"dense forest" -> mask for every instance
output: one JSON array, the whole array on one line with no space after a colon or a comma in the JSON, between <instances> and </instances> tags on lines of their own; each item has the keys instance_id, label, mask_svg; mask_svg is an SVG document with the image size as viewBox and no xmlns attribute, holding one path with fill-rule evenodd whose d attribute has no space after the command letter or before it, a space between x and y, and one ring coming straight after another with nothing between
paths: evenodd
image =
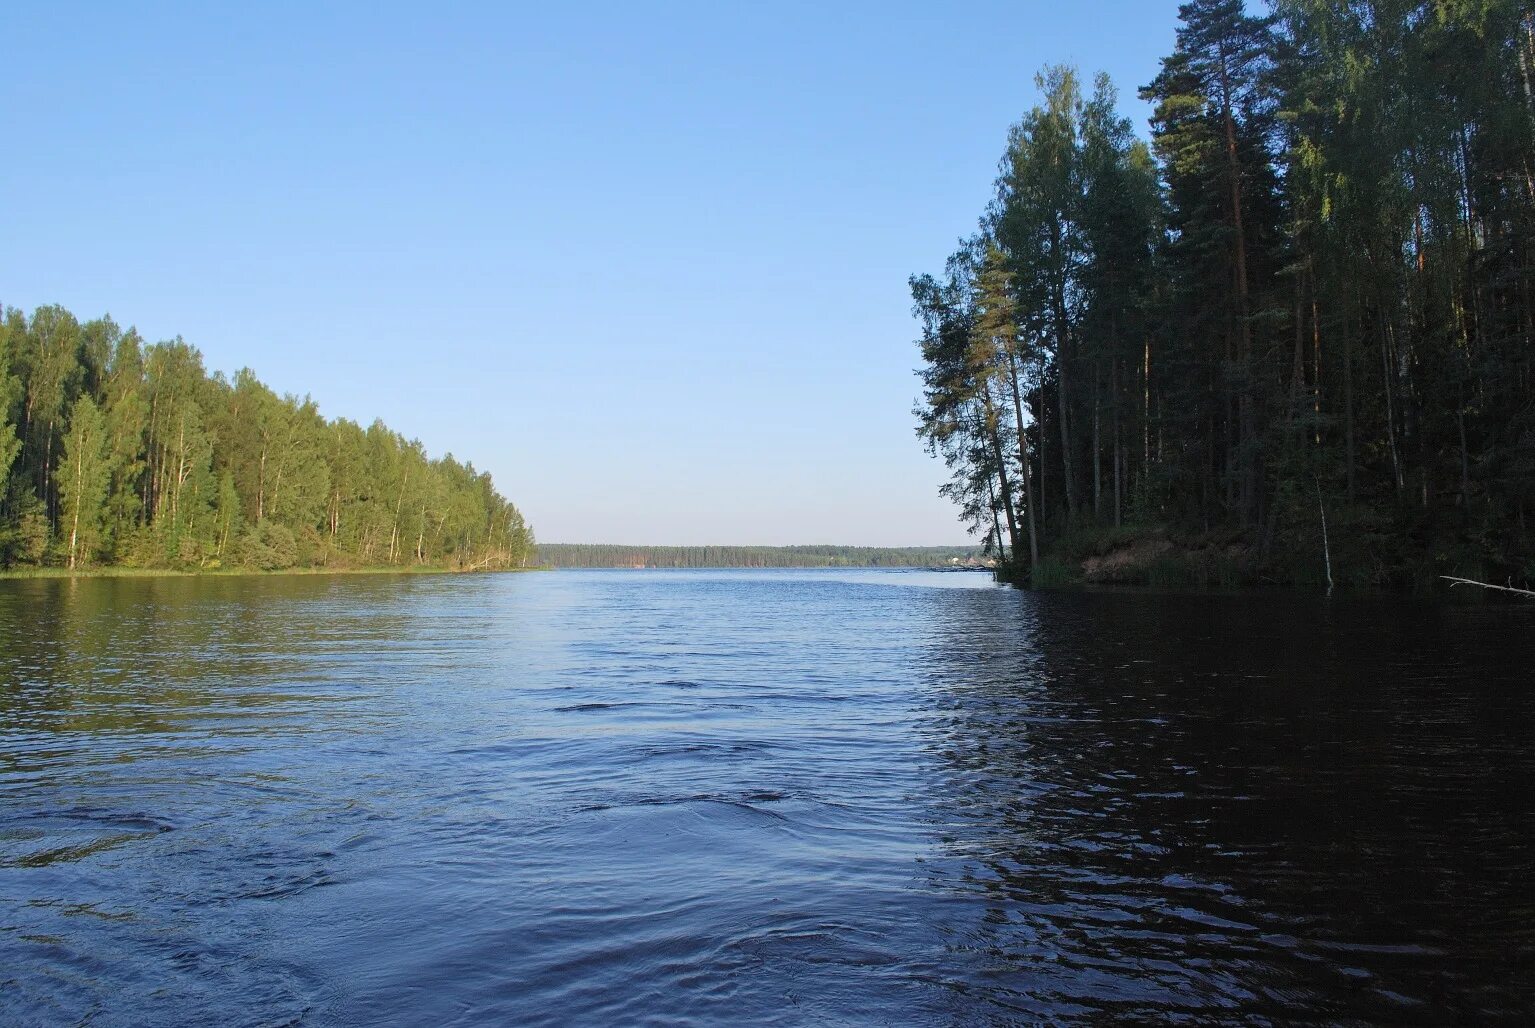
<instances>
[{"instance_id":1,"label":"dense forest","mask_svg":"<svg viewBox=\"0 0 1535 1028\"><path fill-rule=\"evenodd\" d=\"M96 565L179 569L428 566L467 569L521 567L532 555L533 535L516 508L496 491L489 476L448 456L431 460L421 446L375 421L370 427L322 417L311 399L277 395L246 369L232 377L206 373L200 352L180 339L145 345L134 330L123 331L109 317L82 323L61 307L47 305L30 316L7 308L0 323L0 566L57 565L78 568Z\"/></svg>"},{"instance_id":2,"label":"dense forest","mask_svg":"<svg viewBox=\"0 0 1535 1028\"><path fill-rule=\"evenodd\" d=\"M782 568L805 567L921 567L951 564L979 558L974 549L959 547L869 547L822 545L778 546L638 546L607 544L542 544L537 547L540 564L568 568L710 568L735 567Z\"/></svg>"},{"instance_id":3,"label":"dense forest","mask_svg":"<svg viewBox=\"0 0 1535 1028\"><path fill-rule=\"evenodd\" d=\"M1148 143L1135 135L1106 76L1085 84L1071 67L1050 67L1037 78L1043 99L1009 131L992 202L942 273L910 280L923 360L919 434L953 471L945 490L1018 578L1042 584L1075 578L1413 587L1450 573L1528 582L1535 574L1535 40L1530 4L1512 0L1275 0L1257 17L1239 0L1195 0L1180 7L1175 48L1139 95L1154 107Z\"/></svg>"}]
</instances>

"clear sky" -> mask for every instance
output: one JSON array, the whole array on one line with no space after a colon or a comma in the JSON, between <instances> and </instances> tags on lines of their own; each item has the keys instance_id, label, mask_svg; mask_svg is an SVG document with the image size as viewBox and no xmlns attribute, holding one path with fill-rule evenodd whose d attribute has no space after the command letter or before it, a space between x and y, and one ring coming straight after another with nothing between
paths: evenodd
<instances>
[{"instance_id":1,"label":"clear sky","mask_svg":"<svg viewBox=\"0 0 1535 1028\"><path fill-rule=\"evenodd\" d=\"M937 269L986 203L1008 127L1035 99L1034 72L1054 61L1110 72L1141 132L1146 109L1134 96L1172 45L1177 0L1016 0L994 3L715 3L680 4L7 4L0 81L1 303L26 308L57 301L84 318L107 312L152 340L181 335L226 373L248 365L278 391L312 394L325 414L387 424L491 473L547 542L949 544L967 539L937 488L946 476L913 436L917 357L906 277Z\"/></svg>"}]
</instances>

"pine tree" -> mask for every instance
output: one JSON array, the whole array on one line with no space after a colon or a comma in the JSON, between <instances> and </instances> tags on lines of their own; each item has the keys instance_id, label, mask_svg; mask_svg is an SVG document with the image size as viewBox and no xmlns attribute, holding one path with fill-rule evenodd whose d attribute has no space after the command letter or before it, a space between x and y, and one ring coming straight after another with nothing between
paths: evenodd
<instances>
[{"instance_id":1,"label":"pine tree","mask_svg":"<svg viewBox=\"0 0 1535 1028\"><path fill-rule=\"evenodd\" d=\"M991 218L996 238L1007 254L1023 314L1022 329L1039 344L1038 353L1047 366L1041 370L1040 381L1054 380L1056 395L1054 418L1059 437L1062 491L1067 522L1074 520L1078 511L1079 474L1074 386L1077 356L1075 352L1076 288L1084 251L1077 218L1080 206L1080 132L1083 104L1076 70L1061 66L1048 69L1035 79L1045 102L1031 110L1011 132Z\"/></svg>"},{"instance_id":2,"label":"pine tree","mask_svg":"<svg viewBox=\"0 0 1535 1028\"><path fill-rule=\"evenodd\" d=\"M994 433L979 384L1010 348L995 343L977 359L957 352L950 336L1002 339L988 312L1001 309L996 276L974 250L963 283L917 279L926 389L919 432L952 467L946 490L978 532L1005 537L984 515L1014 500L1037 519L1046 547L1093 520L1136 518L1166 530L1219 537L1247 555L1249 574L1295 582L1319 575L1316 501L1333 513L1333 563L1347 581L1403 585L1438 571L1484 578L1535 577L1535 15L1524 0L1273 0L1274 17L1252 17L1241 0L1194 0L1181 6L1176 46L1142 96L1154 103L1151 152L1133 139L1104 79L1085 99L1071 69L1050 68L1038 80L1042 99L1010 132L995 197L981 224L1005 257L1022 375L999 382L992 408L1018 402ZM998 457L996 441L1020 441L1016 456ZM1036 491L1000 488L1007 474Z\"/></svg>"}]
</instances>

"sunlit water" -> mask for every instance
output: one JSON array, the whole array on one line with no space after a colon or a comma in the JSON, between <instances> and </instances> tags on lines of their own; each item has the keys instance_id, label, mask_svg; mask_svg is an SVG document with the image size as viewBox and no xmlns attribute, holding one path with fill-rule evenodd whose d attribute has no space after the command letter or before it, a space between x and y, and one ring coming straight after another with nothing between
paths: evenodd
<instances>
[{"instance_id":1,"label":"sunlit water","mask_svg":"<svg viewBox=\"0 0 1535 1028\"><path fill-rule=\"evenodd\" d=\"M1535 605L1444 607L1402 600L1023 593L991 587L985 576L910 572L609 572L491 576L0 582L0 1023L986 1024L1143 1019L1366 1022L1519 1021L1535 1008Z\"/></svg>"}]
</instances>

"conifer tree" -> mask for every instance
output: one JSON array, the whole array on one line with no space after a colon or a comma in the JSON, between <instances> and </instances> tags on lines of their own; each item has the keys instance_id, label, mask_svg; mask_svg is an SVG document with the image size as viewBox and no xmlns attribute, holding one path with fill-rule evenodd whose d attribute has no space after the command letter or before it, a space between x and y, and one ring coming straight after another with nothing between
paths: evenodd
<instances>
[{"instance_id":1,"label":"conifer tree","mask_svg":"<svg viewBox=\"0 0 1535 1028\"><path fill-rule=\"evenodd\" d=\"M1317 503L1333 515L1332 562L1346 580L1364 584L1421 583L1436 571L1478 578L1535 578L1535 17L1523 0L1272 0L1272 16L1255 16L1241 0L1193 0L1180 6L1175 48L1142 95L1154 104L1150 150L1133 138L1105 79L1085 99L1071 69L1050 68L1039 78L1040 100L1009 134L996 194L981 224L1005 257L1024 373L1010 391L1020 404L1003 431L1036 443L1002 463L991 446L980 392L933 385L967 381L933 319L971 331L976 319L998 305L989 286L961 305L925 278L923 318L923 435L952 465L951 494L979 532L982 494L1001 507L1000 475L1035 464L1015 498L1037 515L1045 548L1112 520L1229 544L1254 578L1307 581L1320 575Z\"/></svg>"}]
</instances>

